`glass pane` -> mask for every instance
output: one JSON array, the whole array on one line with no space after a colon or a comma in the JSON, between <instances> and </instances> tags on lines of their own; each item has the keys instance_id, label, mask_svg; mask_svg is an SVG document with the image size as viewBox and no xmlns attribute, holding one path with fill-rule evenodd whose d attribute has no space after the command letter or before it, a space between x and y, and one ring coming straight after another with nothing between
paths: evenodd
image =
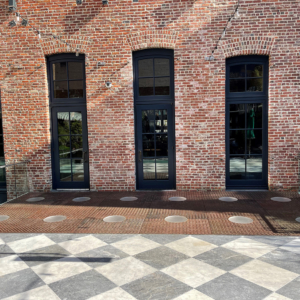
<instances>
[{"instance_id":1,"label":"glass pane","mask_svg":"<svg viewBox=\"0 0 300 300\"><path fill-rule=\"evenodd\" d=\"M68 98L68 92L67 81L57 81L59 82L54 82L54 98Z\"/></svg>"},{"instance_id":2,"label":"glass pane","mask_svg":"<svg viewBox=\"0 0 300 300\"><path fill-rule=\"evenodd\" d=\"M60 159L60 180L63 181L72 181L71 178L71 160L69 159Z\"/></svg>"},{"instance_id":3,"label":"glass pane","mask_svg":"<svg viewBox=\"0 0 300 300\"><path fill-rule=\"evenodd\" d=\"M247 154L262 154L262 130L247 130Z\"/></svg>"},{"instance_id":4,"label":"glass pane","mask_svg":"<svg viewBox=\"0 0 300 300\"><path fill-rule=\"evenodd\" d=\"M230 154L245 154L245 130L231 130L230 133Z\"/></svg>"},{"instance_id":5,"label":"glass pane","mask_svg":"<svg viewBox=\"0 0 300 300\"><path fill-rule=\"evenodd\" d=\"M143 159L143 179L146 180L155 180L155 159Z\"/></svg>"},{"instance_id":6,"label":"glass pane","mask_svg":"<svg viewBox=\"0 0 300 300\"><path fill-rule=\"evenodd\" d=\"M76 157L83 158L83 147L82 136L72 136L71 140L72 142L72 158Z\"/></svg>"},{"instance_id":7,"label":"glass pane","mask_svg":"<svg viewBox=\"0 0 300 300\"><path fill-rule=\"evenodd\" d=\"M162 110L156 110L155 113L155 131L156 133L160 133L162 129Z\"/></svg>"},{"instance_id":8,"label":"glass pane","mask_svg":"<svg viewBox=\"0 0 300 300\"><path fill-rule=\"evenodd\" d=\"M0 182L4 182L6 181L5 168L1 168L0 171ZM0 161L0 166L4 166L5 165L5 161L4 158L1 158Z\"/></svg>"},{"instance_id":9,"label":"glass pane","mask_svg":"<svg viewBox=\"0 0 300 300\"><path fill-rule=\"evenodd\" d=\"M250 92L256 92L263 91L263 78L253 78L251 79L247 79L247 91Z\"/></svg>"},{"instance_id":10,"label":"glass pane","mask_svg":"<svg viewBox=\"0 0 300 300\"><path fill-rule=\"evenodd\" d=\"M154 60L155 68L155 76L170 76L169 61L169 59L161 58L157 58Z\"/></svg>"},{"instance_id":11,"label":"glass pane","mask_svg":"<svg viewBox=\"0 0 300 300\"><path fill-rule=\"evenodd\" d=\"M237 156L235 157L230 157L230 179L234 179L232 180L239 179L245 179L245 157L243 156Z\"/></svg>"},{"instance_id":12,"label":"glass pane","mask_svg":"<svg viewBox=\"0 0 300 300\"><path fill-rule=\"evenodd\" d=\"M143 59L138 61L139 77L153 77L153 59Z\"/></svg>"},{"instance_id":13,"label":"glass pane","mask_svg":"<svg viewBox=\"0 0 300 300\"><path fill-rule=\"evenodd\" d=\"M169 95L170 89L170 78L168 77L164 78L155 78L155 95Z\"/></svg>"},{"instance_id":14,"label":"glass pane","mask_svg":"<svg viewBox=\"0 0 300 300\"><path fill-rule=\"evenodd\" d=\"M244 64L242 65L230 66L230 78L244 78L245 76L245 66Z\"/></svg>"},{"instance_id":15,"label":"glass pane","mask_svg":"<svg viewBox=\"0 0 300 300\"><path fill-rule=\"evenodd\" d=\"M58 133L58 135L65 135L70 133L69 126L69 112L58 112L57 115Z\"/></svg>"},{"instance_id":16,"label":"glass pane","mask_svg":"<svg viewBox=\"0 0 300 300\"><path fill-rule=\"evenodd\" d=\"M168 127L167 114L167 110L163 110L163 132L168 132L168 128L167 125Z\"/></svg>"},{"instance_id":17,"label":"glass pane","mask_svg":"<svg viewBox=\"0 0 300 300\"><path fill-rule=\"evenodd\" d=\"M58 137L59 149L59 157L62 158L70 158L70 136L60 136Z\"/></svg>"},{"instance_id":18,"label":"glass pane","mask_svg":"<svg viewBox=\"0 0 300 300\"><path fill-rule=\"evenodd\" d=\"M142 132L145 133L154 133L154 110L146 110L142 111Z\"/></svg>"},{"instance_id":19,"label":"glass pane","mask_svg":"<svg viewBox=\"0 0 300 300\"><path fill-rule=\"evenodd\" d=\"M154 135L150 134L146 135L144 133L143 138L143 157L155 156L154 139Z\"/></svg>"},{"instance_id":20,"label":"glass pane","mask_svg":"<svg viewBox=\"0 0 300 300\"><path fill-rule=\"evenodd\" d=\"M142 96L146 96L153 95L153 78L142 78L144 79L139 79L139 95Z\"/></svg>"},{"instance_id":21,"label":"glass pane","mask_svg":"<svg viewBox=\"0 0 300 300\"><path fill-rule=\"evenodd\" d=\"M2 115L0 112L0 134L3 134L3 128L2 119Z\"/></svg>"},{"instance_id":22,"label":"glass pane","mask_svg":"<svg viewBox=\"0 0 300 300\"><path fill-rule=\"evenodd\" d=\"M60 62L58 63L54 63L53 66L53 80L67 80L67 66L66 62Z\"/></svg>"},{"instance_id":23,"label":"glass pane","mask_svg":"<svg viewBox=\"0 0 300 300\"><path fill-rule=\"evenodd\" d=\"M71 134L82 134L82 116L81 112L72 112L70 113L71 123Z\"/></svg>"},{"instance_id":24,"label":"glass pane","mask_svg":"<svg viewBox=\"0 0 300 300\"><path fill-rule=\"evenodd\" d=\"M84 181L84 163L82 159L74 159L73 158L72 163L73 181Z\"/></svg>"},{"instance_id":25,"label":"glass pane","mask_svg":"<svg viewBox=\"0 0 300 300\"><path fill-rule=\"evenodd\" d=\"M82 65L84 65L80 62L69 62L68 65L69 80L72 79L83 79L83 69Z\"/></svg>"},{"instance_id":26,"label":"glass pane","mask_svg":"<svg viewBox=\"0 0 300 300\"><path fill-rule=\"evenodd\" d=\"M247 67L247 77L262 77L263 75L263 65L252 64L248 64Z\"/></svg>"},{"instance_id":27,"label":"glass pane","mask_svg":"<svg viewBox=\"0 0 300 300\"><path fill-rule=\"evenodd\" d=\"M243 104L230 104L230 129L240 129L245 128L245 105Z\"/></svg>"},{"instance_id":28,"label":"glass pane","mask_svg":"<svg viewBox=\"0 0 300 300\"><path fill-rule=\"evenodd\" d=\"M83 98L83 81L81 80L79 81L69 81L69 98Z\"/></svg>"},{"instance_id":29,"label":"glass pane","mask_svg":"<svg viewBox=\"0 0 300 300\"><path fill-rule=\"evenodd\" d=\"M262 126L263 109L263 105L260 103L258 104L248 104L247 107L247 128L262 128L263 124Z\"/></svg>"},{"instance_id":30,"label":"glass pane","mask_svg":"<svg viewBox=\"0 0 300 300\"><path fill-rule=\"evenodd\" d=\"M245 92L245 79L230 79L230 92Z\"/></svg>"},{"instance_id":31,"label":"glass pane","mask_svg":"<svg viewBox=\"0 0 300 300\"><path fill-rule=\"evenodd\" d=\"M157 180L167 180L169 178L168 173L168 158L161 158L156 160L156 164Z\"/></svg>"},{"instance_id":32,"label":"glass pane","mask_svg":"<svg viewBox=\"0 0 300 300\"><path fill-rule=\"evenodd\" d=\"M260 156L252 156L248 157L247 158L247 164L246 168L247 172L247 179L262 179L262 157Z\"/></svg>"},{"instance_id":33,"label":"glass pane","mask_svg":"<svg viewBox=\"0 0 300 300\"><path fill-rule=\"evenodd\" d=\"M156 156L168 156L168 135L164 134L165 135L156 135Z\"/></svg>"}]
</instances>

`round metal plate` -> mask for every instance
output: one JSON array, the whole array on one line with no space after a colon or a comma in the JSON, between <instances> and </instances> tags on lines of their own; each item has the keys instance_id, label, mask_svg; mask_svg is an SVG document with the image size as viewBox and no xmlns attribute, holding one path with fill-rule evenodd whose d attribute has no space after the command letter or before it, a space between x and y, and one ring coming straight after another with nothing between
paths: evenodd
<instances>
[{"instance_id":1,"label":"round metal plate","mask_svg":"<svg viewBox=\"0 0 300 300\"><path fill-rule=\"evenodd\" d=\"M44 222L50 222L48 223L56 222L60 222L66 219L68 217L60 215L55 215L57 216L50 216L44 219Z\"/></svg>"},{"instance_id":2,"label":"round metal plate","mask_svg":"<svg viewBox=\"0 0 300 300\"><path fill-rule=\"evenodd\" d=\"M243 224L249 224L253 222L254 221L250 218L241 216L232 216L234 217L230 217L228 220L234 223Z\"/></svg>"},{"instance_id":3,"label":"round metal plate","mask_svg":"<svg viewBox=\"0 0 300 300\"><path fill-rule=\"evenodd\" d=\"M122 201L134 201L138 199L137 197L123 197L119 199Z\"/></svg>"},{"instance_id":4,"label":"round metal plate","mask_svg":"<svg viewBox=\"0 0 300 300\"><path fill-rule=\"evenodd\" d=\"M234 197L223 197L219 198L220 201L229 202L233 202L238 201L238 199Z\"/></svg>"},{"instance_id":5,"label":"round metal plate","mask_svg":"<svg viewBox=\"0 0 300 300\"><path fill-rule=\"evenodd\" d=\"M88 197L79 197L75 198L71 201L78 202L83 202L88 201L92 198Z\"/></svg>"},{"instance_id":6,"label":"round metal plate","mask_svg":"<svg viewBox=\"0 0 300 300\"><path fill-rule=\"evenodd\" d=\"M35 198L30 198L25 201L29 202L36 202L41 201L45 199L44 197L33 197Z\"/></svg>"},{"instance_id":7,"label":"round metal plate","mask_svg":"<svg viewBox=\"0 0 300 300\"><path fill-rule=\"evenodd\" d=\"M186 198L184 197L172 197L168 199L171 201L186 201Z\"/></svg>"},{"instance_id":8,"label":"round metal plate","mask_svg":"<svg viewBox=\"0 0 300 300\"><path fill-rule=\"evenodd\" d=\"M165 218L165 221L171 223L180 223L185 222L189 219L185 218L187 217L176 215L172 216L169 216Z\"/></svg>"},{"instance_id":9,"label":"round metal plate","mask_svg":"<svg viewBox=\"0 0 300 300\"><path fill-rule=\"evenodd\" d=\"M299 217L295 219L296 221L300 223L300 217Z\"/></svg>"},{"instance_id":10,"label":"round metal plate","mask_svg":"<svg viewBox=\"0 0 300 300\"><path fill-rule=\"evenodd\" d=\"M4 221L10 218L8 217L10 216L5 215L0 215L0 221Z\"/></svg>"},{"instance_id":11,"label":"round metal plate","mask_svg":"<svg viewBox=\"0 0 300 300\"><path fill-rule=\"evenodd\" d=\"M271 200L279 202L290 202L291 200L291 199L283 197L275 197L271 198Z\"/></svg>"},{"instance_id":12,"label":"round metal plate","mask_svg":"<svg viewBox=\"0 0 300 300\"><path fill-rule=\"evenodd\" d=\"M116 215L114 216L109 216L104 218L103 221L106 222L122 222L127 219L123 216L120 216Z\"/></svg>"}]
</instances>

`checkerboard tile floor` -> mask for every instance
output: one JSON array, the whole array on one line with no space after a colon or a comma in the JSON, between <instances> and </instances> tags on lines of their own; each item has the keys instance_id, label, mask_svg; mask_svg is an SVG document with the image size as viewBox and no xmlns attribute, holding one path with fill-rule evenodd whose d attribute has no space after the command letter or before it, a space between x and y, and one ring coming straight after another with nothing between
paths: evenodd
<instances>
[{"instance_id":1,"label":"checkerboard tile floor","mask_svg":"<svg viewBox=\"0 0 300 300\"><path fill-rule=\"evenodd\" d=\"M147 300L154 299L195 300L199 299L206 300L241 300L295 300L300 299L300 237L240 236L194 235L155 235L87 234L8 234L0 234L0 299L11 300L101 300Z\"/></svg>"}]
</instances>

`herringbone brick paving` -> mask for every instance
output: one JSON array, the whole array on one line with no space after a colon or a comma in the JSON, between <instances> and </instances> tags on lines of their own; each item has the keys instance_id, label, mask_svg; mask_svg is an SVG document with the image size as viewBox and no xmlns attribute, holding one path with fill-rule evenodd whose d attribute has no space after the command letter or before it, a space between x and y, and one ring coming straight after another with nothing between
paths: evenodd
<instances>
[{"instance_id":1,"label":"herringbone brick paving","mask_svg":"<svg viewBox=\"0 0 300 300\"><path fill-rule=\"evenodd\" d=\"M300 194L293 192L249 191L224 191L204 192L162 191L160 192L63 192L41 193L30 193L10 202L0 206L0 215L9 215L9 219L0 223L0 232L5 233L13 232L24 233L28 232L41 233L104 233L135 234L207 234L230 235L300 235L300 224L294 220L300 216ZM249 217L253 219L253 223L244 225L231 223L228 218L236 215ZM164 218L171 215L179 215L184 216L189 220L184 223L167 223ZM121 215L126 217L126 221L119 223L104 223L103 218L112 215ZM65 215L68 219L58 223L45 223L42 219L54 215ZM277 196L291 198L291 202L283 203L271 201L271 197ZM240 200L231 203L219 201L218 198L226 196L236 197ZM43 202L27 203L26 199L39 196L46 198ZM78 203L71 201L74 197L91 197L90 201ZM168 201L168 197L181 196L188 198L183 202ZM120 197L135 196L138 200L131 202L120 201Z\"/></svg>"}]
</instances>

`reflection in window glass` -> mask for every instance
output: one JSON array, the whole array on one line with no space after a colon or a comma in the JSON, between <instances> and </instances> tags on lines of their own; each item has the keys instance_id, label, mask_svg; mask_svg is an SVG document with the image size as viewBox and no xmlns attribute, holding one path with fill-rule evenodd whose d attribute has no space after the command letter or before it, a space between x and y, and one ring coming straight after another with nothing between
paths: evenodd
<instances>
[{"instance_id":1,"label":"reflection in window glass","mask_svg":"<svg viewBox=\"0 0 300 300\"><path fill-rule=\"evenodd\" d=\"M67 63L65 62L58 62L60 63L55 63L51 66L53 66L53 80L67 80Z\"/></svg>"},{"instance_id":2,"label":"reflection in window glass","mask_svg":"<svg viewBox=\"0 0 300 300\"><path fill-rule=\"evenodd\" d=\"M142 112L142 132L145 133L153 133L154 131L154 110L145 110L143 111Z\"/></svg>"},{"instance_id":3,"label":"reflection in window glass","mask_svg":"<svg viewBox=\"0 0 300 300\"><path fill-rule=\"evenodd\" d=\"M247 77L262 77L263 75L263 65L252 64L248 64L247 67Z\"/></svg>"},{"instance_id":4,"label":"reflection in window glass","mask_svg":"<svg viewBox=\"0 0 300 300\"><path fill-rule=\"evenodd\" d=\"M138 61L139 77L153 77L153 59L143 59Z\"/></svg>"},{"instance_id":5,"label":"reflection in window glass","mask_svg":"<svg viewBox=\"0 0 300 300\"><path fill-rule=\"evenodd\" d=\"M259 92L263 91L263 78L253 78L251 79L247 79L247 91L250 92Z\"/></svg>"},{"instance_id":6,"label":"reflection in window glass","mask_svg":"<svg viewBox=\"0 0 300 300\"><path fill-rule=\"evenodd\" d=\"M71 134L82 134L82 116L81 112L72 112L70 113L71 123Z\"/></svg>"},{"instance_id":7,"label":"reflection in window glass","mask_svg":"<svg viewBox=\"0 0 300 300\"><path fill-rule=\"evenodd\" d=\"M5 168L1 168L0 171L0 182L5 182L6 180ZM3 156L1 159L0 157L0 166L4 166L5 165L5 161ZM3 145L2 146L3 148Z\"/></svg>"},{"instance_id":8,"label":"reflection in window glass","mask_svg":"<svg viewBox=\"0 0 300 300\"><path fill-rule=\"evenodd\" d=\"M59 157L62 158L70 158L71 156L70 145L71 147L70 140L70 136L60 136L58 137L59 153Z\"/></svg>"},{"instance_id":9,"label":"reflection in window glass","mask_svg":"<svg viewBox=\"0 0 300 300\"><path fill-rule=\"evenodd\" d=\"M244 64L240 65L230 66L230 78L244 78L245 76L245 65Z\"/></svg>"},{"instance_id":10,"label":"reflection in window glass","mask_svg":"<svg viewBox=\"0 0 300 300\"><path fill-rule=\"evenodd\" d=\"M156 159L156 166L157 180L168 180L169 176L168 171L168 158L159 158L161 159Z\"/></svg>"},{"instance_id":11,"label":"reflection in window glass","mask_svg":"<svg viewBox=\"0 0 300 300\"><path fill-rule=\"evenodd\" d=\"M54 82L54 98L68 98L68 82L66 81L58 81Z\"/></svg>"},{"instance_id":12,"label":"reflection in window glass","mask_svg":"<svg viewBox=\"0 0 300 300\"><path fill-rule=\"evenodd\" d=\"M262 128L262 124L263 116L262 112L263 104L261 103L256 103L254 104L247 104L247 128Z\"/></svg>"},{"instance_id":13,"label":"reflection in window glass","mask_svg":"<svg viewBox=\"0 0 300 300\"><path fill-rule=\"evenodd\" d=\"M59 112L57 113L58 131L58 135L65 135L69 134L70 131L69 126L69 112Z\"/></svg>"},{"instance_id":14,"label":"reflection in window glass","mask_svg":"<svg viewBox=\"0 0 300 300\"><path fill-rule=\"evenodd\" d=\"M83 98L83 81L81 80L79 81L69 81L69 98Z\"/></svg>"},{"instance_id":15,"label":"reflection in window glass","mask_svg":"<svg viewBox=\"0 0 300 300\"><path fill-rule=\"evenodd\" d=\"M245 130L231 130L230 133L230 154L245 154Z\"/></svg>"},{"instance_id":16,"label":"reflection in window glass","mask_svg":"<svg viewBox=\"0 0 300 300\"><path fill-rule=\"evenodd\" d=\"M245 105L243 104L230 104L230 129L241 129L245 128Z\"/></svg>"},{"instance_id":17,"label":"reflection in window glass","mask_svg":"<svg viewBox=\"0 0 300 300\"><path fill-rule=\"evenodd\" d=\"M146 180L155 180L155 159L143 159L143 179Z\"/></svg>"},{"instance_id":18,"label":"reflection in window glass","mask_svg":"<svg viewBox=\"0 0 300 300\"><path fill-rule=\"evenodd\" d=\"M154 94L153 87L153 78L140 78L139 81L139 95L142 96L149 96Z\"/></svg>"},{"instance_id":19,"label":"reflection in window glass","mask_svg":"<svg viewBox=\"0 0 300 300\"><path fill-rule=\"evenodd\" d=\"M68 68L69 80L79 79L83 79L83 64L80 62L69 62L68 64Z\"/></svg>"},{"instance_id":20,"label":"reflection in window glass","mask_svg":"<svg viewBox=\"0 0 300 300\"><path fill-rule=\"evenodd\" d=\"M152 134L143 134L143 157L151 157L155 156L154 139L154 135Z\"/></svg>"},{"instance_id":21,"label":"reflection in window glass","mask_svg":"<svg viewBox=\"0 0 300 300\"><path fill-rule=\"evenodd\" d=\"M71 159L60 159L60 180L66 182L72 181L71 180Z\"/></svg>"},{"instance_id":22,"label":"reflection in window glass","mask_svg":"<svg viewBox=\"0 0 300 300\"><path fill-rule=\"evenodd\" d=\"M155 78L155 95L169 95L170 91L170 78L168 77L164 77L162 78Z\"/></svg>"},{"instance_id":23,"label":"reflection in window glass","mask_svg":"<svg viewBox=\"0 0 300 300\"><path fill-rule=\"evenodd\" d=\"M236 180L239 179L244 179L245 177L245 157L243 156L233 156L235 157L230 157L230 163L229 161L230 167L229 165L230 175L230 179Z\"/></svg>"},{"instance_id":24,"label":"reflection in window glass","mask_svg":"<svg viewBox=\"0 0 300 300\"><path fill-rule=\"evenodd\" d=\"M161 58L157 58L154 60L155 68L155 76L170 76L169 59Z\"/></svg>"},{"instance_id":25,"label":"reflection in window glass","mask_svg":"<svg viewBox=\"0 0 300 300\"><path fill-rule=\"evenodd\" d=\"M73 181L84 181L84 164L82 159L73 159L72 161L72 165Z\"/></svg>"},{"instance_id":26,"label":"reflection in window glass","mask_svg":"<svg viewBox=\"0 0 300 300\"><path fill-rule=\"evenodd\" d=\"M252 156L247 157L247 179L262 179L262 157L260 156Z\"/></svg>"},{"instance_id":27,"label":"reflection in window glass","mask_svg":"<svg viewBox=\"0 0 300 300\"><path fill-rule=\"evenodd\" d=\"M230 79L230 92L245 92L245 79Z\"/></svg>"}]
</instances>

